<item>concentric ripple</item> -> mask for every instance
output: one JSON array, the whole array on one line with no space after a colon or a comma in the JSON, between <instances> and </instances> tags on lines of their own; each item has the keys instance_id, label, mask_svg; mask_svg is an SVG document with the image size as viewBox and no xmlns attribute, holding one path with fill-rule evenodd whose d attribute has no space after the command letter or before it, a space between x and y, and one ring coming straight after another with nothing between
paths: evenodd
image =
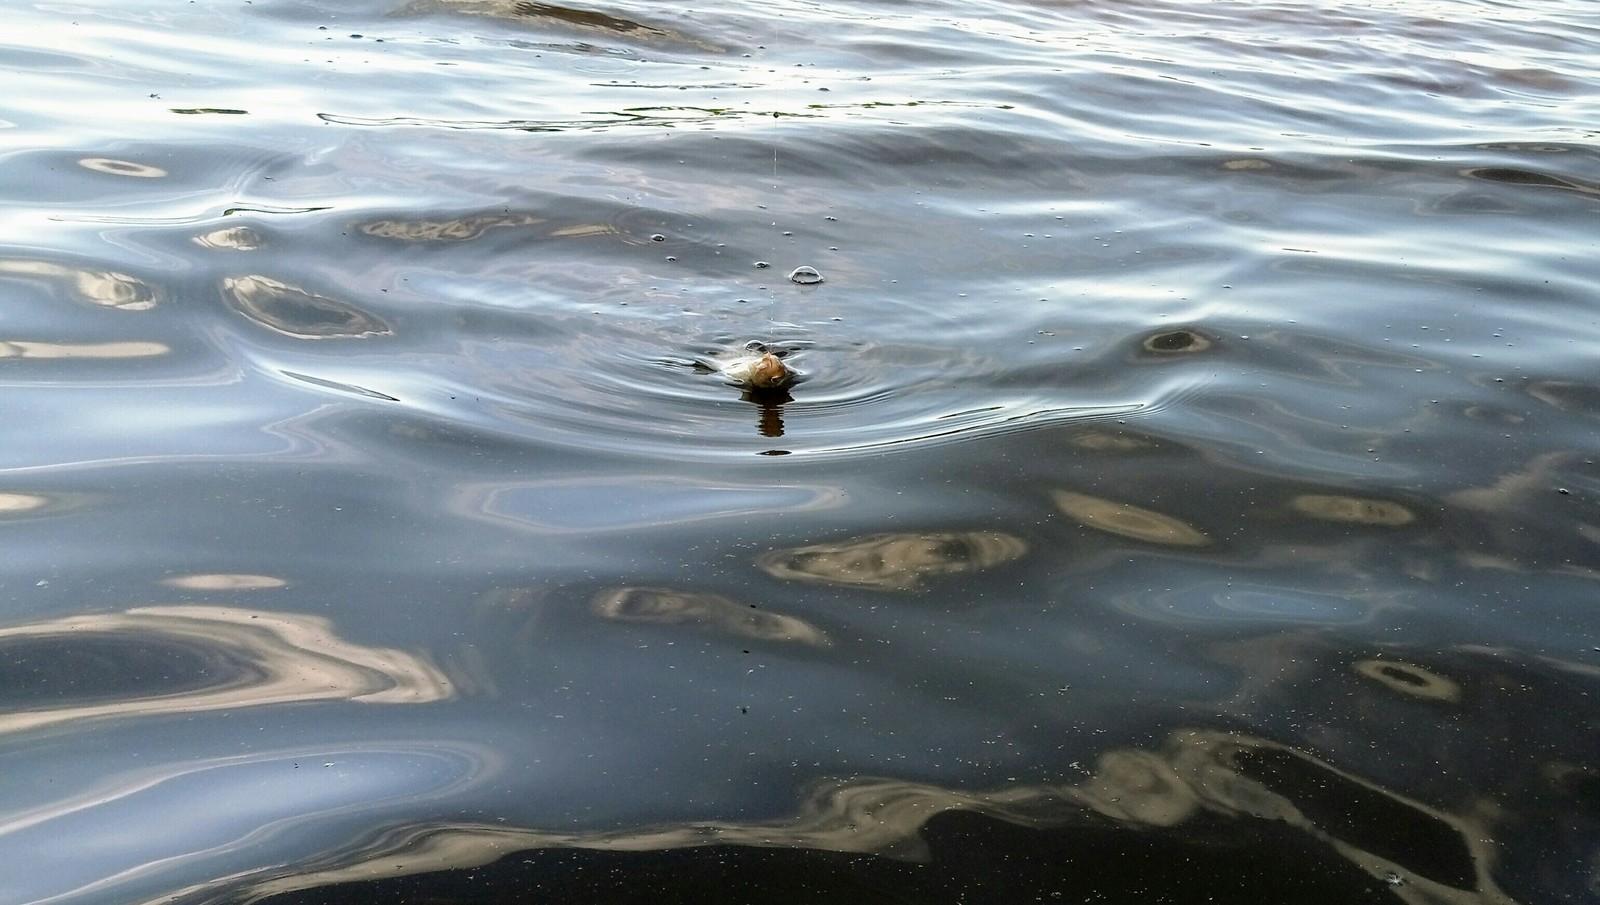
<instances>
[{"instance_id":1,"label":"concentric ripple","mask_svg":"<svg viewBox=\"0 0 1600 905\"><path fill-rule=\"evenodd\" d=\"M273 372L300 385L336 390L347 386L352 397L395 401L428 417L534 442L654 459L714 458L769 454L845 456L899 446L950 443L1067 422L1126 417L1151 407L1154 401L1120 388L1010 388L996 385L996 365L952 349L926 349L912 365L907 350L887 346L848 348L796 342L772 344L802 376L795 386L764 395L741 389L702 363L741 350L742 343L719 340L664 345L658 336L637 335L619 340L582 333L553 348L543 342L479 339L459 345L456 354L408 356L405 371L374 360L358 381L340 375L345 367L279 359Z\"/></svg>"}]
</instances>

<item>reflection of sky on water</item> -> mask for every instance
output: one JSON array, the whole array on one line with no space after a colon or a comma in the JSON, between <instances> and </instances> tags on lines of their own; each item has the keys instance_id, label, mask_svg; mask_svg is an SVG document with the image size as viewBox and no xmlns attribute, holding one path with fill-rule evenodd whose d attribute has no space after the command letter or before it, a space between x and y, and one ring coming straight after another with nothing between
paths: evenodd
<instances>
[{"instance_id":1,"label":"reflection of sky on water","mask_svg":"<svg viewBox=\"0 0 1600 905\"><path fill-rule=\"evenodd\" d=\"M262 845L279 851L306 845L297 835L365 825L372 815L470 787L498 757L491 750L454 742L368 739L296 746L252 743L238 731L259 732L282 718L264 716L275 707L314 704L436 704L456 696L448 677L424 658L397 649L359 645L338 637L327 618L217 606L148 606L114 613L73 616L0 628L5 713L0 714L0 757L10 774L25 770L39 780L0 791L0 842L14 863L31 867L8 877L6 890L20 901L82 896L129 901L182 888L197 869L206 872L259 865ZM256 591L282 584L263 575L196 575L177 578L178 588Z\"/></svg>"},{"instance_id":2,"label":"reflection of sky on water","mask_svg":"<svg viewBox=\"0 0 1600 905\"><path fill-rule=\"evenodd\" d=\"M0 258L0 277L41 278L69 286L78 297L95 305L127 311L148 311L162 301L163 291L131 275L112 271L78 268L55 262L39 260Z\"/></svg>"},{"instance_id":3,"label":"reflection of sky on water","mask_svg":"<svg viewBox=\"0 0 1600 905\"><path fill-rule=\"evenodd\" d=\"M190 757L147 767L73 763L52 769L33 766L43 775L60 778L54 789L67 796L18 808L0 797L0 843L12 865L29 864L29 870L13 872L5 884L12 902L48 901L55 897L124 902L153 901L184 893L195 877L218 878L259 871L265 852L306 855L378 820L431 801L442 802L488 777L499 755L466 741L397 742L374 738L349 746L274 747L244 754Z\"/></svg>"},{"instance_id":4,"label":"reflection of sky on water","mask_svg":"<svg viewBox=\"0 0 1600 905\"><path fill-rule=\"evenodd\" d=\"M788 512L837 506L842 492L830 487L737 485L700 480L665 481L651 476L612 476L602 480L582 477L494 486L461 486L455 508L524 530L546 533L574 533L647 529L690 524L699 521L731 521Z\"/></svg>"},{"instance_id":5,"label":"reflection of sky on water","mask_svg":"<svg viewBox=\"0 0 1600 905\"><path fill-rule=\"evenodd\" d=\"M73 645L83 639L97 642L111 672L86 691L104 697L108 687L117 689L113 700L76 704L69 693L64 701L36 700L0 716L0 735L33 731L54 725L79 724L91 719L121 719L175 713L189 713L301 701L346 700L376 703L421 703L444 700L452 696L447 678L422 658L398 650L361 647L339 639L325 618L207 606L143 607L119 613L76 616L0 629L0 651L9 646L60 649L50 656L39 655L34 671L50 670L53 659L69 660ZM145 644L166 645L183 658L194 657L205 682L176 694L142 694L139 682L157 678L136 672L126 676L115 675L118 644L136 653Z\"/></svg>"},{"instance_id":6,"label":"reflection of sky on water","mask_svg":"<svg viewBox=\"0 0 1600 905\"><path fill-rule=\"evenodd\" d=\"M1366 620L1375 608L1373 603L1360 597L1329 593L1320 594L1293 587L1277 588L1241 580L1227 583L1205 582L1168 589L1145 589L1129 591L1125 597L1112 597L1112 605L1129 614L1175 626L1186 622L1219 626L1229 623L1257 628L1275 624L1296 624L1326 626L1350 624Z\"/></svg>"}]
</instances>

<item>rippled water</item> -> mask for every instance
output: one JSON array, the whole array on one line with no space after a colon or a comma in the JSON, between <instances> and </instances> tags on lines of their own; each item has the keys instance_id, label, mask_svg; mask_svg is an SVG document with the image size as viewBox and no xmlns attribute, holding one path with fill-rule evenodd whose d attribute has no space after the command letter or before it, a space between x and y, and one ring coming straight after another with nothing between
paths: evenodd
<instances>
[{"instance_id":1,"label":"rippled water","mask_svg":"<svg viewBox=\"0 0 1600 905\"><path fill-rule=\"evenodd\" d=\"M562 6L497 0L248 1L243 4L8 4L0 52L0 374L10 429L0 452L0 903L993 901L1545 902L1600 896L1600 584L1599 152L1600 24L1588 3L1428 2L829 3ZM752 339L768 344L800 378L785 390L745 392L716 371Z\"/></svg>"}]
</instances>

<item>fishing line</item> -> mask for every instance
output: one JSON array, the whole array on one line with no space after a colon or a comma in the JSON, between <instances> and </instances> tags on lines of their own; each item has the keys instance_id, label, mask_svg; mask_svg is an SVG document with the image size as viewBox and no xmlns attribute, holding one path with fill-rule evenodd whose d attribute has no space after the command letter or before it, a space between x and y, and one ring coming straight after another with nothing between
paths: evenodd
<instances>
[{"instance_id":1,"label":"fishing line","mask_svg":"<svg viewBox=\"0 0 1600 905\"><path fill-rule=\"evenodd\" d=\"M777 292L769 289L771 295L769 307L769 335L775 334L777 327L780 303ZM772 185L774 198L778 195L779 182L778 169L778 148L774 143L773 152L773 181ZM769 260L776 261L778 231L775 215L771 224L772 231Z\"/></svg>"}]
</instances>

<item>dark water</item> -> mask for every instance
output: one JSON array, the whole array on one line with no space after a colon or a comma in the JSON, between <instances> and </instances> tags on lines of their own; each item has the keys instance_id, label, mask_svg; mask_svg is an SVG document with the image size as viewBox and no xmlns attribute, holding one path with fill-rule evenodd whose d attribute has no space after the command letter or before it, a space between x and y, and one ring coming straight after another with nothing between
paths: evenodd
<instances>
[{"instance_id":1,"label":"dark water","mask_svg":"<svg viewBox=\"0 0 1600 905\"><path fill-rule=\"evenodd\" d=\"M6 426L0 468L0 903L649 902L1565 902L1600 898L1600 152L1600 20L1587 2L1134 2L613 4L582 8L484 0L7 5L0 47L0 366ZM702 366L754 339L770 343L803 378L786 392L752 397Z\"/></svg>"}]
</instances>

